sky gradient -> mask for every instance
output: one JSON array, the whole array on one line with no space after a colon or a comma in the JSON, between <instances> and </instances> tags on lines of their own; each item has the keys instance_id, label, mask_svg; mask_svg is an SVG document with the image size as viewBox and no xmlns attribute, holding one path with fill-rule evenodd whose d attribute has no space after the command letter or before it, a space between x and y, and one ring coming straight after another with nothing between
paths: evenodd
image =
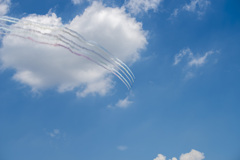
<instances>
[{"instance_id":1,"label":"sky gradient","mask_svg":"<svg viewBox=\"0 0 240 160\"><path fill-rule=\"evenodd\" d=\"M205 160L240 160L240 98L240 44L240 0L119 0L104 0L100 1L86 0L34 0L0 0L0 14L21 19L27 19L51 25L63 25L76 31L89 40L96 42L104 47L128 65L136 77L134 84L130 90L116 77L108 71L81 57L72 54L61 48L41 45L15 37L1 36L0 61L0 160L92 160L96 159L103 160Z\"/></svg>"}]
</instances>

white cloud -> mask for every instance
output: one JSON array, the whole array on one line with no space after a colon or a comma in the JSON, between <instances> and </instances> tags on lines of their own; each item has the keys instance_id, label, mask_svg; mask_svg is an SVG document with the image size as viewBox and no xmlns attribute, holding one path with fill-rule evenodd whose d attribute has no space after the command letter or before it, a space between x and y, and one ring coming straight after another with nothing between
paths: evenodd
<instances>
[{"instance_id":1,"label":"white cloud","mask_svg":"<svg viewBox=\"0 0 240 160\"><path fill-rule=\"evenodd\" d=\"M54 138L55 137L59 136L60 134L60 130L58 129L54 129L53 131L48 133L50 137Z\"/></svg>"},{"instance_id":2,"label":"white cloud","mask_svg":"<svg viewBox=\"0 0 240 160\"><path fill-rule=\"evenodd\" d=\"M171 15L170 17L177 17L177 16L179 13L179 9L175 9Z\"/></svg>"},{"instance_id":3,"label":"white cloud","mask_svg":"<svg viewBox=\"0 0 240 160\"><path fill-rule=\"evenodd\" d=\"M158 156L153 160L166 160L166 156L162 155L163 154L158 154Z\"/></svg>"},{"instance_id":4,"label":"white cloud","mask_svg":"<svg viewBox=\"0 0 240 160\"><path fill-rule=\"evenodd\" d=\"M143 11L146 12L148 12L148 10L156 10L158 7L160 3L161 2L164 0L129 0L127 4L126 2L126 8L128 8L131 13L136 14L137 14Z\"/></svg>"},{"instance_id":5,"label":"white cloud","mask_svg":"<svg viewBox=\"0 0 240 160\"><path fill-rule=\"evenodd\" d=\"M116 103L116 107L122 108L126 108L130 106L129 105L133 103L133 102L129 100L129 97L125 97L127 98L120 100Z\"/></svg>"},{"instance_id":6,"label":"white cloud","mask_svg":"<svg viewBox=\"0 0 240 160\"><path fill-rule=\"evenodd\" d=\"M82 0L72 0L72 3L76 5L76 4L80 4L84 1Z\"/></svg>"},{"instance_id":7,"label":"white cloud","mask_svg":"<svg viewBox=\"0 0 240 160\"><path fill-rule=\"evenodd\" d=\"M202 55L197 55L197 56L188 48L182 50L177 54L176 54L174 58L174 62L173 65L177 66L180 62L184 61L185 66L184 69L185 75L184 79L187 80L193 78L195 75L195 73L194 73L198 68L199 67L203 66L206 63L209 56L215 53L218 53L218 51L215 52L213 51L212 50L207 52Z\"/></svg>"},{"instance_id":8,"label":"white cloud","mask_svg":"<svg viewBox=\"0 0 240 160\"><path fill-rule=\"evenodd\" d=\"M56 88L60 92L75 90L78 96L83 97L89 94L95 94L104 95L110 91L114 86L113 77L108 71L85 59L72 54L67 50L60 48L34 43L30 41L21 39L13 36L5 36L3 39L3 46L0 50L0 59L3 68L11 68L17 71L12 78L31 87L33 91L37 91L50 88ZM127 14L123 8L114 8L106 7L98 2L93 2L92 5L87 8L83 14L77 16L67 24L62 24L61 18L56 16L54 13L46 15L30 15L24 19L26 19L42 23L56 25L64 25L78 32L89 40L93 40L99 43L120 59L129 63L133 63L140 58L140 50L145 48L147 42L146 37L146 33L142 28L142 24L138 22L128 14Z\"/></svg>"},{"instance_id":9,"label":"white cloud","mask_svg":"<svg viewBox=\"0 0 240 160\"><path fill-rule=\"evenodd\" d=\"M0 0L0 16L2 16L8 13L11 2L10 0Z\"/></svg>"},{"instance_id":10,"label":"white cloud","mask_svg":"<svg viewBox=\"0 0 240 160\"><path fill-rule=\"evenodd\" d=\"M205 157L204 154L196 150L192 149L189 153L181 154L180 159L178 160L204 160ZM158 158L157 156L154 160L166 160L166 156L162 155L163 154L158 154ZM177 158L175 157L173 157L172 160L177 160ZM171 160L170 158L169 160Z\"/></svg>"},{"instance_id":11,"label":"white cloud","mask_svg":"<svg viewBox=\"0 0 240 160\"><path fill-rule=\"evenodd\" d=\"M116 8L104 7L101 3L93 2L92 6L86 9L83 15L75 17L70 24L69 28L80 32L86 39L93 40L99 43L106 48L112 53L118 57L122 60L132 63L140 58L139 50L144 49L147 43L146 36L147 33L142 29L142 24L138 22L133 18L125 12L124 8Z\"/></svg>"},{"instance_id":12,"label":"white cloud","mask_svg":"<svg viewBox=\"0 0 240 160\"><path fill-rule=\"evenodd\" d=\"M177 54L175 55L174 60L174 65L177 65L181 60L182 62L183 57L188 56L188 57L192 57L193 54L189 48L187 48L182 50Z\"/></svg>"},{"instance_id":13,"label":"white cloud","mask_svg":"<svg viewBox=\"0 0 240 160\"><path fill-rule=\"evenodd\" d=\"M127 108L134 102L129 100L131 98L129 97L133 95L130 95L126 97L126 98L118 100L118 102L114 105L113 106L111 105L106 106L109 108Z\"/></svg>"},{"instance_id":14,"label":"white cloud","mask_svg":"<svg viewBox=\"0 0 240 160\"><path fill-rule=\"evenodd\" d=\"M177 65L178 64L182 61L184 57L186 57L188 66L190 67L195 66L197 67L202 65L207 62L206 61L209 55L211 55L215 53L216 52L210 51L206 52L204 55L200 56L194 56L193 52L188 48L182 50L177 54L175 56L173 65Z\"/></svg>"},{"instance_id":15,"label":"white cloud","mask_svg":"<svg viewBox=\"0 0 240 160\"><path fill-rule=\"evenodd\" d=\"M194 13L198 14L199 17L201 17L206 11L209 6L210 6L211 2L208 0L190 0L190 3L188 3L184 4L184 6L180 8L175 9L172 13L171 12L170 19L171 19L178 16L180 12L185 11Z\"/></svg>"},{"instance_id":16,"label":"white cloud","mask_svg":"<svg viewBox=\"0 0 240 160\"><path fill-rule=\"evenodd\" d=\"M188 4L186 4L183 6L183 10L185 10L191 12L196 12L200 15L204 14L204 12L205 12L207 8L211 3L209 0L190 0L192 1Z\"/></svg>"},{"instance_id":17,"label":"white cloud","mask_svg":"<svg viewBox=\"0 0 240 160\"><path fill-rule=\"evenodd\" d=\"M199 66L205 63L208 56L214 53L213 51L209 51L207 52L202 56L198 57L194 57L190 60L192 61L189 61L188 65L191 66L196 65L194 66Z\"/></svg>"},{"instance_id":18,"label":"white cloud","mask_svg":"<svg viewBox=\"0 0 240 160\"><path fill-rule=\"evenodd\" d=\"M124 151L128 149L128 147L126 146L120 145L122 146L118 146L117 149L121 151Z\"/></svg>"},{"instance_id":19,"label":"white cloud","mask_svg":"<svg viewBox=\"0 0 240 160\"><path fill-rule=\"evenodd\" d=\"M196 150L192 149L189 153L183 154L180 156L180 160L203 160L205 158L204 154Z\"/></svg>"}]
</instances>

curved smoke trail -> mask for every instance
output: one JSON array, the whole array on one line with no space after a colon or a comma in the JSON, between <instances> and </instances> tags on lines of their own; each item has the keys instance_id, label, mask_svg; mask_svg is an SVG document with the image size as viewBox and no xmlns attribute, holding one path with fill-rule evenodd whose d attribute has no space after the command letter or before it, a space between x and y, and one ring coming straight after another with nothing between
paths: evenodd
<instances>
[{"instance_id":1,"label":"curved smoke trail","mask_svg":"<svg viewBox=\"0 0 240 160\"><path fill-rule=\"evenodd\" d=\"M36 43L58 47L64 48L73 54L84 57L88 60L93 62L107 70L111 72L117 77L126 85L129 90L133 83L135 78L132 72L127 65L107 51L107 50L98 44L93 42L88 41L78 33L64 26L48 25L35 22L23 19L19 19L11 17L3 16L0 19L0 34L14 36L30 40Z\"/></svg>"}]
</instances>

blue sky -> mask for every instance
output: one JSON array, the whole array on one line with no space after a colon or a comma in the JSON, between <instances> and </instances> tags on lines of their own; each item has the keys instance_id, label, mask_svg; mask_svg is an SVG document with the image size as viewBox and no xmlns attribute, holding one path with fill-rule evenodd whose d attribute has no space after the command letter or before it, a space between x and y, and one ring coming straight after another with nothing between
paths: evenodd
<instances>
[{"instance_id":1,"label":"blue sky","mask_svg":"<svg viewBox=\"0 0 240 160\"><path fill-rule=\"evenodd\" d=\"M132 70L136 78L132 87L129 91L120 80L105 70L80 57L68 53L68 51L60 48L48 47L19 39L11 39L7 37L1 37L0 62L1 66L0 77L0 160L91 160L95 159L104 160L177 160L240 160L240 130L239 126L240 118L240 83L240 19L239 0L139 0L113 1L104 0L100 1L72 0L40 0L1 0L0 5L0 15L5 15L21 19L25 17L32 20L63 25L75 30L86 38L102 45L126 63ZM69 74L73 72L80 75Z\"/></svg>"}]
</instances>

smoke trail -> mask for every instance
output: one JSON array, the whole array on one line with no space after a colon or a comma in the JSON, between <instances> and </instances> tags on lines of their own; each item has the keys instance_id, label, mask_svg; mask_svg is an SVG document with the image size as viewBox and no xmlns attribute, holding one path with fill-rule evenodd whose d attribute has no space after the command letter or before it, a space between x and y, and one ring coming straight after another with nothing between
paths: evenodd
<instances>
[{"instance_id":1,"label":"smoke trail","mask_svg":"<svg viewBox=\"0 0 240 160\"><path fill-rule=\"evenodd\" d=\"M83 57L92 62L113 73L117 77L126 85L129 90L134 81L134 76L131 70L121 61L110 53L104 48L98 44L85 40L80 34L66 27L62 26L48 25L30 21L25 19L20 20L12 17L2 16L0 19L0 34L5 35L9 35L18 37L30 40L36 43L47 45L50 45L56 47L60 47L64 48L73 54Z\"/></svg>"}]
</instances>

